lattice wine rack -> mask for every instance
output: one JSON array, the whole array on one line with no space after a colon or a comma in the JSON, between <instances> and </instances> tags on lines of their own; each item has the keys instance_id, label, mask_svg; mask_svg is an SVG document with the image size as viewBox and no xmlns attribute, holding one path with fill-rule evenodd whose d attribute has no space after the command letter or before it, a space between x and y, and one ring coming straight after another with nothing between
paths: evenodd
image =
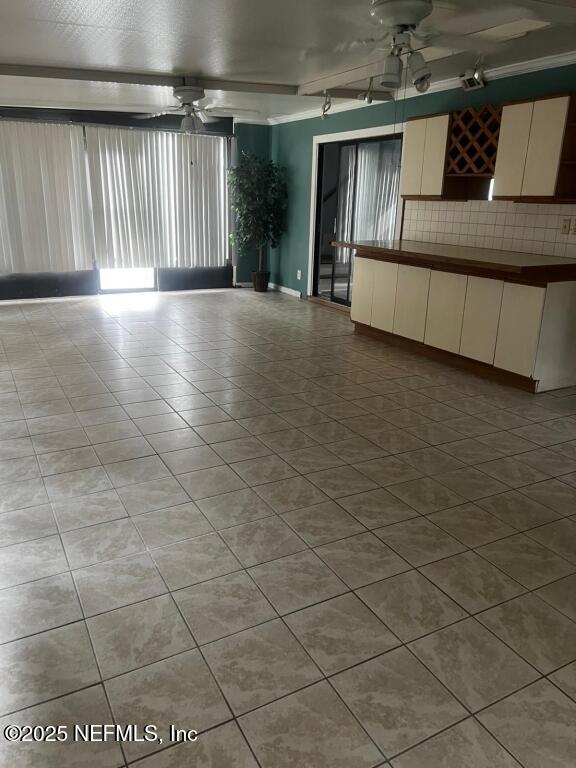
<instances>
[{"instance_id":1,"label":"lattice wine rack","mask_svg":"<svg viewBox=\"0 0 576 768\"><path fill-rule=\"evenodd\" d=\"M447 157L446 176L471 177L492 177L494 173L501 119L501 108L488 105L480 108L471 107L451 114L451 123Z\"/></svg>"}]
</instances>

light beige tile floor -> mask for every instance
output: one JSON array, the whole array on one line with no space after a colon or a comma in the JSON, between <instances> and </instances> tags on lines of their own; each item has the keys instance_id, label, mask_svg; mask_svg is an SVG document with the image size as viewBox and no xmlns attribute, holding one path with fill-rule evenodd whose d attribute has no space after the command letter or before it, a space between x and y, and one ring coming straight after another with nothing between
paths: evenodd
<instances>
[{"instance_id":1,"label":"light beige tile floor","mask_svg":"<svg viewBox=\"0 0 576 768\"><path fill-rule=\"evenodd\" d=\"M159 743L15 744L0 738L0 765L21 767L274 768L575 768L576 756L576 389L533 395L498 385L356 334L346 316L278 294L239 290L0 304L0 724L154 723L166 738L168 724L200 731L198 744Z\"/></svg>"}]
</instances>

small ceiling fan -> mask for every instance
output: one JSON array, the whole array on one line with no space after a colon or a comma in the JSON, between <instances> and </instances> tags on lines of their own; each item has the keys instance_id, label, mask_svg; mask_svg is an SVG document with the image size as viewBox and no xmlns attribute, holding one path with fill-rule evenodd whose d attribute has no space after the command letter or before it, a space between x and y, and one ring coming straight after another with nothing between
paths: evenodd
<instances>
[{"instance_id":1,"label":"small ceiling fan","mask_svg":"<svg viewBox=\"0 0 576 768\"><path fill-rule=\"evenodd\" d=\"M181 125L181 131L185 133L205 133L205 124L218 121L221 117L233 117L239 114L245 114L260 115L256 110L222 108L217 106L200 106L198 102L202 101L206 96L205 91L195 86L174 86L173 93L174 97L178 100L179 104L156 113L147 113L135 115L136 119L145 120L173 114L183 114Z\"/></svg>"}]
</instances>

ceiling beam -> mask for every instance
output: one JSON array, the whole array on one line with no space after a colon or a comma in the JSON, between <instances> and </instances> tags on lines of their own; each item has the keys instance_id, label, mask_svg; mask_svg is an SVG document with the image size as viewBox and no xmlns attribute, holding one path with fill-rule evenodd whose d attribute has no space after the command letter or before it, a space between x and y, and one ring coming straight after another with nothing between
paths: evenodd
<instances>
[{"instance_id":1,"label":"ceiling beam","mask_svg":"<svg viewBox=\"0 0 576 768\"><path fill-rule=\"evenodd\" d=\"M311 95L317 95L326 91L333 94L335 89L339 89L351 83L357 83L382 74L384 67L384 61L380 60L366 65L330 75L302 84L298 89L298 95L302 96Z\"/></svg>"},{"instance_id":2,"label":"ceiling beam","mask_svg":"<svg viewBox=\"0 0 576 768\"><path fill-rule=\"evenodd\" d=\"M249 82L192 76L170 75L70 68L64 68L0 63L0 76L24 77L142 85L171 87L191 85L210 91L218 91L270 94L292 96L321 96L327 88L326 79L309 83L305 86L271 83ZM330 87L329 91L333 98L354 100L364 96L366 90ZM388 100L393 97L386 92L373 91L373 100ZM352 70L355 80L362 80L363 73L358 74L359 70ZM344 78L340 75L329 80L338 80L340 84ZM370 65L378 70L382 65Z\"/></svg>"},{"instance_id":3,"label":"ceiling beam","mask_svg":"<svg viewBox=\"0 0 576 768\"><path fill-rule=\"evenodd\" d=\"M120 83L159 86L180 86L184 84L184 76L154 74L149 74L122 72L111 70L99 70L68 68L51 67L28 65L17 65L6 63L0 63L0 76L9 76L56 79L114 83Z\"/></svg>"},{"instance_id":4,"label":"ceiling beam","mask_svg":"<svg viewBox=\"0 0 576 768\"><path fill-rule=\"evenodd\" d=\"M213 78L195 77L185 77L185 84L196 85L207 90L218 90L234 92L241 92L271 94L293 96L298 95L298 86L285 84L235 81L236 80L222 80Z\"/></svg>"},{"instance_id":5,"label":"ceiling beam","mask_svg":"<svg viewBox=\"0 0 576 768\"><path fill-rule=\"evenodd\" d=\"M298 86L293 85L270 83L248 82L180 75L158 74L70 68L66 68L0 63L0 76L11 76L70 80L172 87L186 85L195 85L206 90L218 90L240 92L275 94L282 95L298 95Z\"/></svg>"}]
</instances>

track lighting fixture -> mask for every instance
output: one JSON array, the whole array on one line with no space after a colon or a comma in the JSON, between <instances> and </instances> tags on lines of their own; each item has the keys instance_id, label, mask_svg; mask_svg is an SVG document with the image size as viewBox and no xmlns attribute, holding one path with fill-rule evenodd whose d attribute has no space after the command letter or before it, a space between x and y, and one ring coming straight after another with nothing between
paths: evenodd
<instances>
[{"instance_id":1,"label":"track lighting fixture","mask_svg":"<svg viewBox=\"0 0 576 768\"><path fill-rule=\"evenodd\" d=\"M332 106L332 102L330 94L328 92L324 92L324 102L322 106L321 119L324 120L327 116Z\"/></svg>"}]
</instances>

